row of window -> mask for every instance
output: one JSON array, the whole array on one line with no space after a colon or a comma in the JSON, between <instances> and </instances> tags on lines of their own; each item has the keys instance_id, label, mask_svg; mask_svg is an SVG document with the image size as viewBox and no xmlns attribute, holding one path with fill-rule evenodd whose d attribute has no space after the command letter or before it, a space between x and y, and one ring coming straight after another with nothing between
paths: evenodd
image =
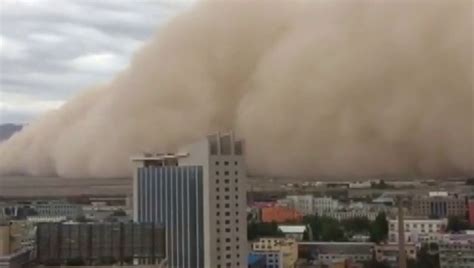
<instances>
[{"instance_id":1,"label":"row of window","mask_svg":"<svg viewBox=\"0 0 474 268\"><path fill-rule=\"evenodd\" d=\"M231 173L230 172L226 170L225 172L224 170L224 175L227 176ZM221 172L217 171L216 170L215 175L220 175L220 173ZM234 175L238 175L238 171L234 171Z\"/></svg>"},{"instance_id":2,"label":"row of window","mask_svg":"<svg viewBox=\"0 0 474 268\"><path fill-rule=\"evenodd\" d=\"M233 265L232 267L232 263L229 262L225 264L225 267L227 268L234 267ZM236 266L235 267L240 267L240 262L236 262ZM221 268L223 267L219 264L218 263L217 268Z\"/></svg>"},{"instance_id":3,"label":"row of window","mask_svg":"<svg viewBox=\"0 0 474 268\"><path fill-rule=\"evenodd\" d=\"M224 183L226 184L230 184L230 179L224 179ZM218 179L216 179L216 184L219 184L220 182L220 180ZM238 179L236 177L234 181L236 183L238 183Z\"/></svg>"},{"instance_id":4,"label":"row of window","mask_svg":"<svg viewBox=\"0 0 474 268\"><path fill-rule=\"evenodd\" d=\"M231 232L231 228L224 228L224 230L226 233L230 233ZM239 227L235 227L235 231L238 232L239 232ZM220 233L220 228L216 228L216 232L219 233ZM237 237L237 241L239 240Z\"/></svg>"},{"instance_id":5,"label":"row of window","mask_svg":"<svg viewBox=\"0 0 474 268\"><path fill-rule=\"evenodd\" d=\"M230 208L230 204L229 203L225 203L224 206L226 208ZM220 208L220 204L218 204L220 203L216 204L216 208L220 209L218 208ZM239 207L239 204L237 203L235 203L235 207ZM238 213L235 214L238 215Z\"/></svg>"},{"instance_id":6,"label":"row of window","mask_svg":"<svg viewBox=\"0 0 474 268\"><path fill-rule=\"evenodd\" d=\"M229 161L225 161L223 162L225 166L228 166L229 165ZM234 161L234 165L237 166L238 165L238 161ZM216 161L215 164L217 166L221 163L218 161Z\"/></svg>"},{"instance_id":7,"label":"row of window","mask_svg":"<svg viewBox=\"0 0 474 268\"><path fill-rule=\"evenodd\" d=\"M226 220L225 219L224 224L230 224L230 220ZM239 224L239 220L237 218L235 221L236 224ZM219 225L220 223L219 219L218 221L217 219L216 224Z\"/></svg>"}]
</instances>

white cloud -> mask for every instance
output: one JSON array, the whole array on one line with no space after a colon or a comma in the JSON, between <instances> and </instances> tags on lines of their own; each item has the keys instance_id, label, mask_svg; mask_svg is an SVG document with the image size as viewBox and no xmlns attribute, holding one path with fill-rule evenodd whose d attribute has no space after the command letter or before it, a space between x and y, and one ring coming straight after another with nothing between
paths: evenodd
<instances>
[{"instance_id":1,"label":"white cloud","mask_svg":"<svg viewBox=\"0 0 474 268\"><path fill-rule=\"evenodd\" d=\"M27 46L23 43L19 41L0 35L0 54L2 58L13 59L18 59L25 58L27 55Z\"/></svg>"},{"instance_id":2,"label":"white cloud","mask_svg":"<svg viewBox=\"0 0 474 268\"><path fill-rule=\"evenodd\" d=\"M60 36L55 34L42 32L37 32L39 33L33 33L29 35L29 39L30 39L37 42L50 43L58 43L64 40L63 37Z\"/></svg>"},{"instance_id":3,"label":"white cloud","mask_svg":"<svg viewBox=\"0 0 474 268\"><path fill-rule=\"evenodd\" d=\"M35 98L29 95L2 92L0 96L0 116L6 114L13 114L26 115L33 116L41 114L49 110L56 109L60 107L64 102L60 100L44 100ZM2 119L0 123L4 123L8 121L6 120Z\"/></svg>"},{"instance_id":4,"label":"white cloud","mask_svg":"<svg viewBox=\"0 0 474 268\"><path fill-rule=\"evenodd\" d=\"M106 52L104 53L100 53L83 55L73 59L71 62L71 67L78 71L86 72L101 73L110 73L115 72L125 67L127 63L124 59L112 53Z\"/></svg>"},{"instance_id":5,"label":"white cloud","mask_svg":"<svg viewBox=\"0 0 474 268\"><path fill-rule=\"evenodd\" d=\"M116 72L126 67L132 55L151 35L158 25L189 6L195 0L0 0L0 100L0 121L7 122L16 118L30 118L46 109L53 108L69 98L83 88L111 80Z\"/></svg>"}]
</instances>

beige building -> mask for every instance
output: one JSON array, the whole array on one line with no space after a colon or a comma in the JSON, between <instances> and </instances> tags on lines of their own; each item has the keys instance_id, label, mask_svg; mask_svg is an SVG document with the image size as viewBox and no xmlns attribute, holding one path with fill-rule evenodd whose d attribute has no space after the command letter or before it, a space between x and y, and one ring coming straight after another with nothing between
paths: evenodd
<instances>
[{"instance_id":1,"label":"beige building","mask_svg":"<svg viewBox=\"0 0 474 268\"><path fill-rule=\"evenodd\" d=\"M280 252L282 257L282 263L281 267L286 268L291 268L295 267L296 262L298 258L298 247L297 243L295 239L287 238L261 238L257 241L253 242L251 247L253 252Z\"/></svg>"},{"instance_id":2,"label":"beige building","mask_svg":"<svg viewBox=\"0 0 474 268\"><path fill-rule=\"evenodd\" d=\"M398 244L399 243L389 243L387 244L375 245L375 257L378 262L382 262L386 261L392 265L394 265L398 264L399 253ZM416 253L417 253L416 246L415 244L405 244L405 249L407 261L409 259L413 259L415 260L417 256Z\"/></svg>"},{"instance_id":3,"label":"beige building","mask_svg":"<svg viewBox=\"0 0 474 268\"><path fill-rule=\"evenodd\" d=\"M412 200L411 213L414 216L432 217L443 218L453 216L465 217L467 213L467 203L466 198L462 196L442 194L438 193L434 194L432 192L429 196L424 196L416 197Z\"/></svg>"},{"instance_id":4,"label":"beige building","mask_svg":"<svg viewBox=\"0 0 474 268\"><path fill-rule=\"evenodd\" d=\"M415 218L411 219L406 217L404 220L405 242L410 243L426 243L437 242L440 234L444 233L446 229L448 222L447 218L439 219L427 219ZM396 243L398 242L398 219L389 219L389 242Z\"/></svg>"},{"instance_id":5,"label":"beige building","mask_svg":"<svg viewBox=\"0 0 474 268\"><path fill-rule=\"evenodd\" d=\"M223 135L213 135L182 148L174 154L146 154L131 158L134 165L134 191L133 196L134 220L138 222L156 222L164 225L167 233L167 251L168 265L172 267L195 268L203 268L246 267L248 250L247 246L246 195L247 189L243 141L236 140L231 133Z\"/></svg>"}]
</instances>

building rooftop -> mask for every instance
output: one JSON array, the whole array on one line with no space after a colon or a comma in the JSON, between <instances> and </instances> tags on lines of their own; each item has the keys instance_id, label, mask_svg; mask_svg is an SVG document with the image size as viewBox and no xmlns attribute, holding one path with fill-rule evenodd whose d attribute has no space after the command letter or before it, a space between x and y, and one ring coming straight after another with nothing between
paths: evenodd
<instances>
[{"instance_id":1,"label":"building rooftop","mask_svg":"<svg viewBox=\"0 0 474 268\"><path fill-rule=\"evenodd\" d=\"M284 233L304 233L305 229L306 231L306 226L304 225L280 225L279 224L278 229Z\"/></svg>"},{"instance_id":2,"label":"building rooftop","mask_svg":"<svg viewBox=\"0 0 474 268\"><path fill-rule=\"evenodd\" d=\"M298 245L301 246L305 246L310 247L315 250L320 254L339 254L343 255L366 254L371 254L371 251L375 244L368 242L299 242Z\"/></svg>"},{"instance_id":3,"label":"building rooftop","mask_svg":"<svg viewBox=\"0 0 474 268\"><path fill-rule=\"evenodd\" d=\"M132 161L137 161L156 160L158 161L161 160L177 159L181 158L186 157L190 154L186 153L175 154L169 153L142 153L144 154L132 156L130 159Z\"/></svg>"}]
</instances>

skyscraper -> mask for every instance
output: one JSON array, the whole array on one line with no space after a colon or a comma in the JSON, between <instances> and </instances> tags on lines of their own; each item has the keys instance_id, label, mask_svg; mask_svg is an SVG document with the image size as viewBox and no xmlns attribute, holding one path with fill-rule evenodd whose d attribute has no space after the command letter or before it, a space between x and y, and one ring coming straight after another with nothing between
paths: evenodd
<instances>
[{"instance_id":1,"label":"skyscraper","mask_svg":"<svg viewBox=\"0 0 474 268\"><path fill-rule=\"evenodd\" d=\"M244 161L243 141L235 141L232 134L222 135L218 134L209 136L205 139L184 147L175 154L145 154L131 159L134 164L134 220L138 222L156 222L164 225L166 232L166 248L169 267L188 267L192 268L211 267L246 267L247 244L246 237L246 171Z\"/></svg>"}]
</instances>

